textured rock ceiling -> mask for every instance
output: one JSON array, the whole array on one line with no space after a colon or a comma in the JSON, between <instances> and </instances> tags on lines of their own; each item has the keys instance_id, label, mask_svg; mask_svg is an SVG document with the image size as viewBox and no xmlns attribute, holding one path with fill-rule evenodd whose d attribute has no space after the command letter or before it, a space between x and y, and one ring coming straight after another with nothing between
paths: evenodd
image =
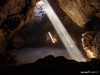
<instances>
[{"instance_id":1,"label":"textured rock ceiling","mask_svg":"<svg viewBox=\"0 0 100 75\"><path fill-rule=\"evenodd\" d=\"M100 1L100 0L58 0L60 5L60 6L65 13L72 19L73 19L73 21L77 23L77 25L81 26L82 28L93 16L94 15L100 17L100 3L99 5Z\"/></svg>"}]
</instances>

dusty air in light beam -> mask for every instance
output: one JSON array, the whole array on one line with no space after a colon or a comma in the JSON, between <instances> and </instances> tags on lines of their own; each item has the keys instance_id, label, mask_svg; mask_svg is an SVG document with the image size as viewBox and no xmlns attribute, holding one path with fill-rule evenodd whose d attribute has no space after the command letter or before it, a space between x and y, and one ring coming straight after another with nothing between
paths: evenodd
<instances>
[{"instance_id":1,"label":"dusty air in light beam","mask_svg":"<svg viewBox=\"0 0 100 75\"><path fill-rule=\"evenodd\" d=\"M53 43L55 43L55 42L50 32L48 32L49 35Z\"/></svg>"},{"instance_id":2,"label":"dusty air in light beam","mask_svg":"<svg viewBox=\"0 0 100 75\"><path fill-rule=\"evenodd\" d=\"M46 13L48 17L52 23L52 25L53 25L55 29L62 41L64 45L71 57L73 59L77 61L82 61L83 56L79 50L74 43L72 39L68 33L63 25L54 11L47 0L42 0L44 4L46 9L47 9L46 12Z\"/></svg>"}]
</instances>

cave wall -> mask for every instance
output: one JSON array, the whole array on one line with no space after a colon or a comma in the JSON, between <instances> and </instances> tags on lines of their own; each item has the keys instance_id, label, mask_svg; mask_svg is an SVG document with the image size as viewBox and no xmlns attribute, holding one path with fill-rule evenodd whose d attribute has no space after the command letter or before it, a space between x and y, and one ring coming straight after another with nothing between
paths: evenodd
<instances>
[{"instance_id":1,"label":"cave wall","mask_svg":"<svg viewBox=\"0 0 100 75\"><path fill-rule=\"evenodd\" d=\"M73 20L76 24L82 28L86 28L85 32L83 32L82 37L80 39L82 38L81 42L82 40L82 44L83 48L86 52L88 57L90 58L97 57L95 58L100 58L100 48L99 44L100 45L99 41L99 37L100 33L99 34L100 28L100 0L57 0L59 3L61 9Z\"/></svg>"},{"instance_id":2,"label":"cave wall","mask_svg":"<svg viewBox=\"0 0 100 75\"><path fill-rule=\"evenodd\" d=\"M0 51L1 55L6 49L6 46L5 37L2 30L0 30Z\"/></svg>"},{"instance_id":3,"label":"cave wall","mask_svg":"<svg viewBox=\"0 0 100 75\"><path fill-rule=\"evenodd\" d=\"M0 46L0 53L3 53L5 48L6 48L6 45L3 45L6 44L6 40L7 42L12 36L13 38L13 36L16 32L17 31L24 25L28 23L32 23L34 22L34 17L33 19L32 17L34 12L33 11L34 6L37 1L40 1L38 0L0 0L0 35L1 39L0 40L3 40L1 41L0 42L1 44L2 42L5 43L1 45ZM32 21L33 21L33 22L29 22Z\"/></svg>"},{"instance_id":4,"label":"cave wall","mask_svg":"<svg viewBox=\"0 0 100 75\"><path fill-rule=\"evenodd\" d=\"M83 27L85 23L89 21L89 19L85 13L84 12L80 5L79 0L58 0L59 4L62 9L73 21L77 23L77 25L80 25L78 26Z\"/></svg>"},{"instance_id":5,"label":"cave wall","mask_svg":"<svg viewBox=\"0 0 100 75\"><path fill-rule=\"evenodd\" d=\"M84 27L85 24L92 19L93 15L95 15L99 17L100 19L100 9L99 11L100 7L100 3L99 5L100 1L100 0L58 0L59 4L62 9L73 21L77 23L77 25L81 26L79 27Z\"/></svg>"}]
</instances>

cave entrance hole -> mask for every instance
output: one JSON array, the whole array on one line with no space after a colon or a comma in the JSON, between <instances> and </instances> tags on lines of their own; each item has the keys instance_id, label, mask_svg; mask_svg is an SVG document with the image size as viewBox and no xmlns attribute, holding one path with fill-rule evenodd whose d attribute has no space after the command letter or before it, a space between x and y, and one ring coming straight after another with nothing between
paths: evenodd
<instances>
[{"instance_id":1,"label":"cave entrance hole","mask_svg":"<svg viewBox=\"0 0 100 75\"><path fill-rule=\"evenodd\" d=\"M46 13L45 5L44 4L42 0L40 0L40 1L36 3L34 10L34 16L36 20L36 21L40 21L45 17Z\"/></svg>"}]
</instances>

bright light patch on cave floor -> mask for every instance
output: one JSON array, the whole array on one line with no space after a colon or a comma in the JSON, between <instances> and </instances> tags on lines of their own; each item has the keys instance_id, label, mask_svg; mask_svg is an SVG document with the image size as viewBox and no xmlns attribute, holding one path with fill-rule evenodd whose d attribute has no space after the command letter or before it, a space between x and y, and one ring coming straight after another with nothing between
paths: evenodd
<instances>
[{"instance_id":1,"label":"bright light patch on cave floor","mask_svg":"<svg viewBox=\"0 0 100 75\"><path fill-rule=\"evenodd\" d=\"M48 32L49 35L53 43L55 43L55 42L50 32Z\"/></svg>"},{"instance_id":2,"label":"bright light patch on cave floor","mask_svg":"<svg viewBox=\"0 0 100 75\"><path fill-rule=\"evenodd\" d=\"M62 41L67 50L71 57L73 59L77 61L82 61L83 56L76 46L75 45L73 41L70 36L61 22L55 13L50 5L47 0L41 0L44 2L46 9L48 9L48 11L46 11L46 13L48 17L52 23L55 29Z\"/></svg>"}]
</instances>

